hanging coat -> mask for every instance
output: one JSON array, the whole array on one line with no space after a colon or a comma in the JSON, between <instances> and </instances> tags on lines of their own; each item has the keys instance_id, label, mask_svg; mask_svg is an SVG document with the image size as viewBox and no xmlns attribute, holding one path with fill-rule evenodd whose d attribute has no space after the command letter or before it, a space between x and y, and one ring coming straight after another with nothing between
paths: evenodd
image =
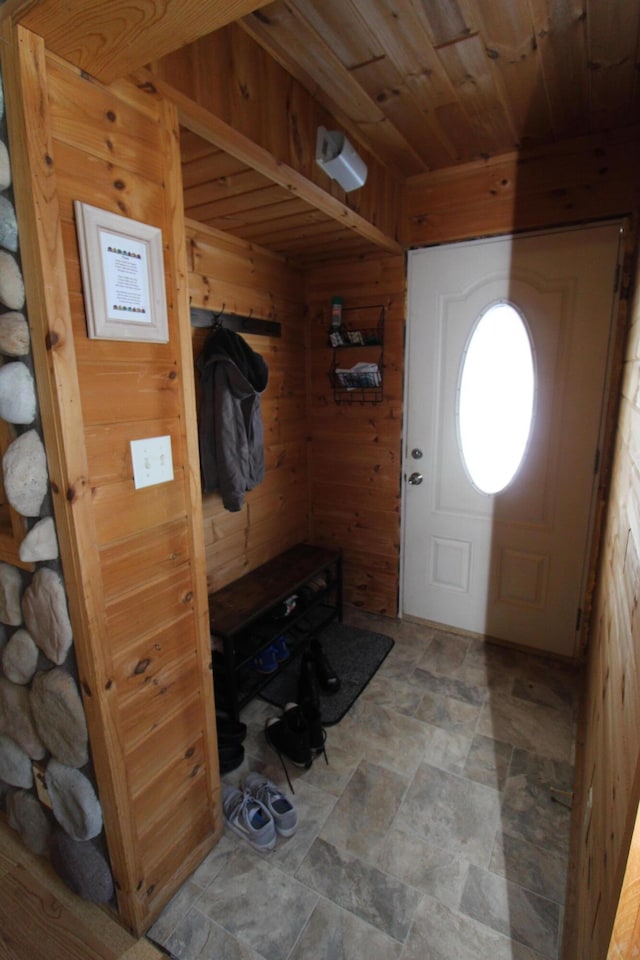
<instances>
[{"instance_id":1,"label":"hanging coat","mask_svg":"<svg viewBox=\"0 0 640 960\"><path fill-rule=\"evenodd\" d=\"M203 492L220 492L225 509L238 512L243 505L245 491L252 489L264 478L264 463L263 428L260 404L260 396L268 383L268 367L263 358L252 350L240 335L221 327L211 333L197 362L201 393L201 402L199 416L199 439Z\"/></svg>"}]
</instances>

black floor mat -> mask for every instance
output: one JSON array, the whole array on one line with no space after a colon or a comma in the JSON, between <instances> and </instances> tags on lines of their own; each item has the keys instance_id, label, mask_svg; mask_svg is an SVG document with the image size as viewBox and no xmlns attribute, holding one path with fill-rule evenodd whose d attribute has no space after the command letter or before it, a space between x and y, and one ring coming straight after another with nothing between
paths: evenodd
<instances>
[{"instance_id":1,"label":"black floor mat","mask_svg":"<svg viewBox=\"0 0 640 960\"><path fill-rule=\"evenodd\" d=\"M321 707L322 723L326 726L336 724L347 712L379 668L394 645L393 639L385 635L338 623L332 623L318 634L327 658L340 679L341 685L337 693L327 694L321 691ZM289 702L296 702L300 662L300 658L296 658L259 693L262 698L280 707Z\"/></svg>"}]
</instances>

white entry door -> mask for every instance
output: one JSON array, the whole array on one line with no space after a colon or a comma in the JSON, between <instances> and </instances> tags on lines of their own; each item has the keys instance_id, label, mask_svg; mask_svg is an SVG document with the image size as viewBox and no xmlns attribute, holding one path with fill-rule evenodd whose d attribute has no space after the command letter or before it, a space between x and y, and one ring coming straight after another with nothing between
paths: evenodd
<instances>
[{"instance_id":1,"label":"white entry door","mask_svg":"<svg viewBox=\"0 0 640 960\"><path fill-rule=\"evenodd\" d=\"M607 372L620 226L610 224L569 231L447 245L410 252L408 279L407 391L404 468L402 610L403 614L566 656L574 655L590 529L603 398ZM501 492L488 494L475 482L460 448L459 395L464 361L479 320L493 304L510 303L524 322L531 348L534 376L533 417L523 460L510 483ZM512 403L505 391L504 405Z\"/></svg>"}]
</instances>

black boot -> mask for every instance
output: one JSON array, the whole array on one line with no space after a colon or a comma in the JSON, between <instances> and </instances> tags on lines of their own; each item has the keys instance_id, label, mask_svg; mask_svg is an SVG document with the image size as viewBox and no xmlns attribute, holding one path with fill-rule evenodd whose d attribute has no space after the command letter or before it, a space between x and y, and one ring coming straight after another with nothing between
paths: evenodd
<instances>
[{"instance_id":1,"label":"black boot","mask_svg":"<svg viewBox=\"0 0 640 960\"><path fill-rule=\"evenodd\" d=\"M309 741L312 752L315 756L323 752L327 764L328 761L325 749L326 732L322 724L321 716L319 707L313 705L311 702L307 701L299 706L304 715L308 726L309 734Z\"/></svg>"},{"instance_id":2,"label":"black boot","mask_svg":"<svg viewBox=\"0 0 640 960\"><path fill-rule=\"evenodd\" d=\"M290 788L293 794L293 788L283 757L285 757L295 765L307 769L312 765L313 757L310 742L309 728L303 711L297 704L288 704L279 720L275 718L267 720L265 728L265 734L268 742L278 754Z\"/></svg>"},{"instance_id":3,"label":"black boot","mask_svg":"<svg viewBox=\"0 0 640 960\"><path fill-rule=\"evenodd\" d=\"M219 772L223 775L236 769L241 765L244 759L244 749L242 745L238 743L231 744L219 743L218 750Z\"/></svg>"},{"instance_id":4,"label":"black boot","mask_svg":"<svg viewBox=\"0 0 640 960\"><path fill-rule=\"evenodd\" d=\"M330 663L322 647L320 640L316 636L310 640L310 652L314 663L316 675L322 689L328 693L334 693L338 691L340 687L340 680Z\"/></svg>"},{"instance_id":5,"label":"black boot","mask_svg":"<svg viewBox=\"0 0 640 960\"><path fill-rule=\"evenodd\" d=\"M298 684L298 701L299 705L308 704L320 711L320 692L315 662L315 660L310 650L304 653L301 660L300 670Z\"/></svg>"},{"instance_id":6,"label":"black boot","mask_svg":"<svg viewBox=\"0 0 640 960\"><path fill-rule=\"evenodd\" d=\"M218 743L235 744L239 744L243 742L247 734L247 728L246 724L221 714L216 714L216 724Z\"/></svg>"},{"instance_id":7,"label":"black boot","mask_svg":"<svg viewBox=\"0 0 640 960\"><path fill-rule=\"evenodd\" d=\"M314 756L324 752L325 761L328 762L325 750L326 732L322 726L320 693L318 685L317 674L315 662L310 652L306 652L302 657L298 689L299 705L308 725L310 746Z\"/></svg>"}]
</instances>

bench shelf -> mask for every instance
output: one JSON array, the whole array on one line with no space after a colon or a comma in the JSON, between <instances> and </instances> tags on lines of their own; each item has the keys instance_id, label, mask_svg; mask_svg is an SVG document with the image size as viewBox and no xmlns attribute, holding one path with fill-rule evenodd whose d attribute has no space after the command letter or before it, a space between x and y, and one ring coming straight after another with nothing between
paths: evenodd
<instances>
[{"instance_id":1,"label":"bench shelf","mask_svg":"<svg viewBox=\"0 0 640 960\"><path fill-rule=\"evenodd\" d=\"M240 710L285 666L306 647L309 638L335 619L342 621L343 605L342 559L341 550L305 544L298 544L208 597L213 656L214 681L217 705L237 720ZM253 658L281 635L285 637L291 656L274 671L264 675L253 667ZM285 614L287 601L296 596L295 605Z\"/></svg>"}]
</instances>

